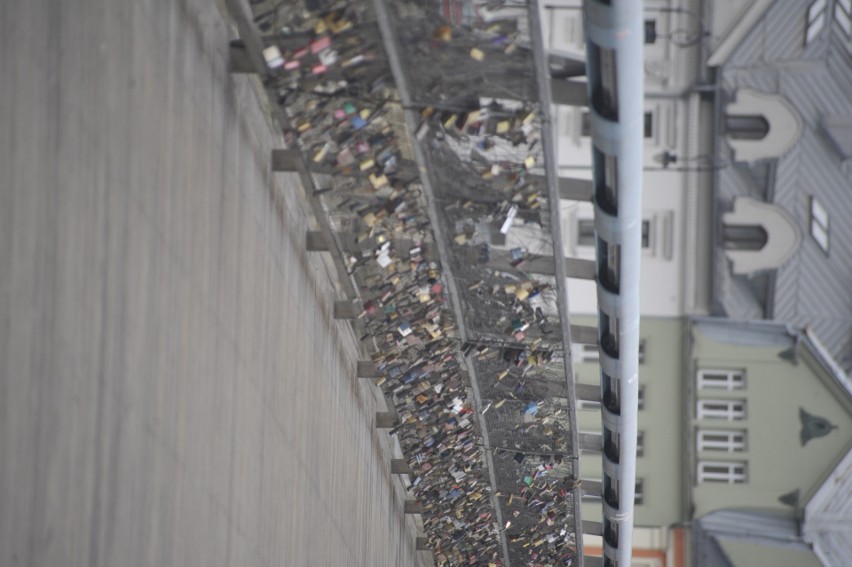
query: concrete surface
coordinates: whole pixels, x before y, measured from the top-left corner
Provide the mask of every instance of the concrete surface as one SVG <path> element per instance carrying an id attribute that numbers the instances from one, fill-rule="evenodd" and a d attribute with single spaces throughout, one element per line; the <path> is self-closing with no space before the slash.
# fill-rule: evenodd
<path id="1" fill-rule="evenodd" d="M 227 41 L 234 37 L 220 4 L 203 0 L 0 0 L 0 566 L 224 566 L 267 565 L 396 566 L 416 564 L 414 524 L 402 516 L 404 493 L 391 481 L 388 436 L 373 431 L 374 412 L 385 408 L 369 381 L 355 379 L 356 343 L 345 323 L 332 320 L 331 306 L 337 297 L 323 255 L 304 254 L 304 232 L 313 227 L 295 179 L 269 173 L 269 151 L 280 143 L 270 132 L 251 78 L 226 74 Z"/>

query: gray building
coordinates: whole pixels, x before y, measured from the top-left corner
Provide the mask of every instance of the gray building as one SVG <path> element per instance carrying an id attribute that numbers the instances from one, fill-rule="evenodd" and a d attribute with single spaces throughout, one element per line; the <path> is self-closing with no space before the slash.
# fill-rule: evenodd
<path id="1" fill-rule="evenodd" d="M 716 74 L 716 151 L 719 158 L 716 178 L 713 313 L 737 319 L 771 319 L 798 326 L 811 326 L 847 374 L 852 368 L 852 224 L 846 222 L 852 212 L 852 47 L 850 40 L 850 2 L 846 0 L 816 0 L 812 2 L 755 1 L 707 59 Z"/>

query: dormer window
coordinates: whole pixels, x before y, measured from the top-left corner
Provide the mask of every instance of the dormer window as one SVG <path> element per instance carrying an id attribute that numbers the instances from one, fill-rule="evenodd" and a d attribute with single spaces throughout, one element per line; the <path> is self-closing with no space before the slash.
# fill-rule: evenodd
<path id="1" fill-rule="evenodd" d="M 731 139 L 740 140 L 761 140 L 766 137 L 769 131 L 769 124 L 765 117 L 761 115 L 727 115 L 725 118 L 725 127 L 727 136 Z"/>
<path id="2" fill-rule="evenodd" d="M 830 235 L 829 216 L 825 208 L 819 202 L 816 198 L 812 196 L 810 206 L 810 231 L 811 235 L 823 251 L 828 255 L 830 242 Z"/>
<path id="3" fill-rule="evenodd" d="M 815 0 L 808 9 L 807 18 L 805 42 L 806 46 L 810 44 L 819 34 L 825 26 L 826 22 L 826 12 L 827 0 Z"/>

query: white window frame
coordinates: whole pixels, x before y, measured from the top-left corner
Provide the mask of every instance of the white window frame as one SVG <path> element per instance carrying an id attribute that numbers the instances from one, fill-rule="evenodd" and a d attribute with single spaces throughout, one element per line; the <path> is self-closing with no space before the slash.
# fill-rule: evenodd
<path id="1" fill-rule="evenodd" d="M 813 195 L 810 199 L 810 233 L 820 248 L 827 254 L 829 253 L 830 241 L 830 218 L 827 211 Z"/>
<path id="2" fill-rule="evenodd" d="M 600 358 L 600 354 L 599 345 L 593 344 L 573 343 L 573 357 L 576 362 L 580 363 L 599 362 Z"/>
<path id="3" fill-rule="evenodd" d="M 636 478 L 635 486 L 634 499 L 634 505 L 642 505 L 644 502 L 644 478 Z"/>
<path id="4" fill-rule="evenodd" d="M 699 429 L 697 433 L 697 447 L 698 451 L 719 451 L 731 453 L 738 452 L 742 452 L 746 450 L 747 431 L 743 430 L 713 430 Z"/>
<path id="5" fill-rule="evenodd" d="M 741 390 L 745 389 L 745 371 L 742 369 L 726 369 L 705 368 L 697 370 L 697 386 L 699 390 L 724 390 L 728 391 Z"/>
<path id="6" fill-rule="evenodd" d="M 807 16 L 806 27 L 805 46 L 809 45 L 820 33 L 824 29 L 827 18 L 827 0 L 815 0 L 808 9 Z"/>
<path id="7" fill-rule="evenodd" d="M 743 484 L 747 482 L 747 463 L 743 461 L 699 461 L 697 467 L 697 475 L 699 484 L 700 483 Z M 722 470 L 709 470 L 711 469 L 724 469 Z"/>
<path id="8" fill-rule="evenodd" d="M 741 421 L 745 419 L 747 414 L 746 402 L 743 400 L 701 399 L 697 401 L 697 418 L 700 420 L 705 419 L 729 421 Z M 718 406 L 724 406 L 724 408 L 716 408 L 710 407 L 711 405 Z"/>

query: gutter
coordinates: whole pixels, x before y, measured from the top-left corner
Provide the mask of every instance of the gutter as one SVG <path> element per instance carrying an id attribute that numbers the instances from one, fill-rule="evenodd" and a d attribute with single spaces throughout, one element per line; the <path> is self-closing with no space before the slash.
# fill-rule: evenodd
<path id="1" fill-rule="evenodd" d="M 723 65 L 733 53 L 736 48 L 760 20 L 771 5 L 773 4 L 774 0 L 755 0 L 743 14 L 737 18 L 738 21 L 730 30 L 709 56 L 707 63 L 707 67 L 717 67 Z"/>

